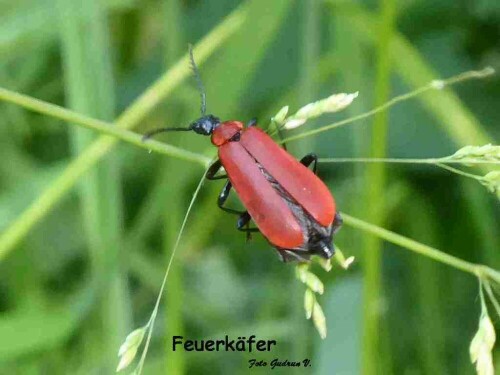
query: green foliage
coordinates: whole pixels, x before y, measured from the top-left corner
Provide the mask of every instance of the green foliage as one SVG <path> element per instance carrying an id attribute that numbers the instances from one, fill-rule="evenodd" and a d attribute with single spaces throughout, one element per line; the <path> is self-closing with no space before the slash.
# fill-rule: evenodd
<path id="1" fill-rule="evenodd" d="M 135 358 L 145 374 L 176 373 L 244 373 L 253 353 L 196 353 L 170 350 L 172 334 L 196 338 L 252 335 L 278 340 L 277 348 L 258 359 L 311 357 L 314 373 L 435 373 L 491 373 L 492 363 L 499 358 L 493 327 L 500 313 L 497 297 L 500 274 L 498 200 L 480 184 L 499 195 L 498 122 L 499 78 L 484 66 L 498 67 L 498 6 L 491 1 L 478 4 L 382 1 L 373 8 L 361 2 L 266 0 L 237 1 L 123 0 L 26 0 L 0 3 L 0 210 L 0 374 L 78 374 L 107 373 Z M 227 119 L 259 118 L 264 128 L 273 114 L 275 126 L 292 119 L 311 119 L 285 135 L 296 158 L 298 148 L 315 152 L 327 162 L 319 165 L 320 174 L 334 193 L 345 222 L 335 241 L 349 257 L 337 253 L 334 264 L 322 262 L 325 272 L 302 268 L 298 282 L 293 265 L 282 265 L 259 234 L 246 244 L 230 215 L 222 215 L 214 203 L 221 183 L 206 183 L 193 200 L 193 192 L 214 152 L 207 139 L 190 134 L 170 134 L 159 140 L 142 142 L 140 134 L 153 127 L 186 125 L 199 115 L 199 98 L 186 55 L 188 42 L 192 43 L 207 91 L 208 111 Z M 360 91 L 357 99 L 342 112 L 332 113 L 325 99 L 335 93 Z M 166 267 L 165 300 L 156 299 Z M 149 345 L 148 359 L 137 355 Z M 411 250 L 414 254 L 393 251 L 395 247 Z M 335 111 L 347 103 L 333 101 Z M 451 87 L 454 82 L 479 78 Z"/>

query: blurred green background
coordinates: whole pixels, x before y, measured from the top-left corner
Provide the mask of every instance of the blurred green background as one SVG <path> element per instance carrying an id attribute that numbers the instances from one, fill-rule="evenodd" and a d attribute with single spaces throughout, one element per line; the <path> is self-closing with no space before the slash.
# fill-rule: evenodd
<path id="1" fill-rule="evenodd" d="M 427 84 L 430 80 L 489 65 L 500 68 L 500 1 L 409 0 L 401 1 L 238 0 L 1 0 L 0 5 L 0 86 L 107 121 L 115 119 L 130 103 L 186 53 L 188 43 L 196 43 L 231 14 L 239 23 L 200 68 L 207 92 L 209 111 L 224 119 L 259 119 L 263 125 L 285 104 L 295 108 L 337 92 L 361 92 L 353 105 L 341 114 L 325 116 L 297 130 L 293 134 L 367 111 L 389 98 Z M 312 359 L 311 374 L 473 374 L 467 350 L 480 316 L 476 278 L 383 242 L 345 225 L 335 240 L 345 254 L 357 256 L 349 272 L 336 267 L 328 274 L 316 269 L 327 290 L 319 299 L 327 317 L 329 336 L 322 341 L 302 311 L 304 286 L 295 280 L 294 266 L 281 264 L 271 247 L 257 234 L 248 244 L 235 227 L 235 218 L 219 211 L 215 203 L 223 182 L 206 183 L 193 209 L 172 268 L 144 370 L 145 374 L 246 373 L 248 359 Z M 187 206 L 204 169 L 200 165 L 148 152 L 122 142 L 101 160 L 0 261 L 0 374 L 111 374 L 117 365 L 117 351 L 128 332 L 147 322 Z M 318 172 L 335 194 L 339 209 L 470 261 L 500 267 L 498 201 L 478 183 L 431 166 L 405 165 L 323 164 Z M 498 140 L 500 87 L 498 75 L 483 81 L 472 81 L 398 105 L 384 115 L 288 144 L 297 159 L 310 150 L 322 157 L 443 157 L 468 144 L 479 145 Z M 99 135 L 10 104 L 0 103 L 0 229 L 5 231 L 44 190 L 52 186 L 68 164 Z M 182 82 L 135 128 L 139 133 L 158 126 L 183 126 L 199 116 L 199 95 L 191 76 Z M 227 334 L 234 337 L 254 335 L 279 341 L 272 353 L 171 352 L 172 335 L 183 335 L 193 339 L 222 338 Z M 182 133 L 158 137 L 163 141 L 210 157 L 215 153 L 207 138 Z"/>

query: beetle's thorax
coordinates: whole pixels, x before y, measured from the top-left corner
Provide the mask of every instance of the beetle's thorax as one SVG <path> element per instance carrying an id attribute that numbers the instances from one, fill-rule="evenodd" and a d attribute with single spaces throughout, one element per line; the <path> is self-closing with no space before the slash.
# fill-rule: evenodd
<path id="1" fill-rule="evenodd" d="M 212 144 L 218 147 L 230 141 L 234 140 L 234 138 L 240 134 L 244 127 L 243 123 L 239 121 L 226 121 L 219 124 L 213 131 L 211 136 L 211 140 Z"/>

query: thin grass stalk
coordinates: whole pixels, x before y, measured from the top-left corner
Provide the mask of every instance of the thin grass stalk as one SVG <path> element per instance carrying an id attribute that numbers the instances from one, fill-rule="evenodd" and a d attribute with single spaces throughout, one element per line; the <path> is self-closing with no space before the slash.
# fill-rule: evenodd
<path id="1" fill-rule="evenodd" d="M 205 176 L 206 170 L 199 182 L 188 207 L 179 231 L 173 248 L 167 266 L 156 302 L 152 313 L 148 322 L 145 327 L 147 328 L 147 335 L 145 338 L 144 348 L 140 358 L 139 363 L 135 371 L 139 375 L 141 374 L 148 351 L 155 323 L 163 293 L 166 287 L 167 281 L 177 250 L 178 250 L 181 238 L 191 211 L 205 180 Z"/>
<path id="2" fill-rule="evenodd" d="M 404 248 L 434 260 L 475 276 L 481 279 L 489 279 L 500 285 L 500 272 L 487 266 L 466 261 L 443 252 L 430 246 L 425 245 L 416 241 L 383 228 L 354 217 L 345 213 L 341 213 L 345 224 L 354 228 L 362 230 Z"/>
<path id="3" fill-rule="evenodd" d="M 165 292 L 165 312 L 163 318 L 165 322 L 165 335 L 164 346 L 166 353 L 166 372 L 169 374 L 177 374 L 181 375 L 186 372 L 186 359 L 183 351 L 173 351 L 171 343 L 174 335 L 185 336 L 185 329 L 183 309 L 184 307 L 184 275 L 182 257 L 180 257 L 178 264 L 171 271 L 168 288 Z M 174 204 L 169 206 L 169 210 L 173 213 L 166 224 L 164 232 L 164 239 L 165 249 L 168 245 L 172 249 L 173 239 L 178 232 L 178 228 L 176 219 L 182 217 L 179 213 L 182 208 L 179 204 Z M 165 257 L 171 257 L 170 252 L 165 252 Z"/>
<path id="4" fill-rule="evenodd" d="M 437 120 L 437 125 L 441 127 L 459 147 L 470 144 L 479 145 L 493 143 L 492 138 L 478 120 L 451 90 L 441 90 L 428 95 L 420 96 L 420 100 L 429 113 Z M 439 78 L 440 77 L 414 46 L 400 32 L 394 32 L 388 52 L 391 56 L 395 70 L 398 74 L 409 86 L 415 90 Z M 349 24 L 363 37 L 363 42 L 373 46 L 377 44 L 377 31 L 380 22 L 376 16 L 358 4 L 337 2 L 336 0 L 324 0 L 332 5 L 334 9 L 349 20 Z M 492 73 L 490 68 L 489 76 Z"/>
<path id="5" fill-rule="evenodd" d="M 318 160 L 321 163 L 383 163 L 406 164 L 428 164 L 432 165 L 439 164 L 455 164 L 474 165 L 479 164 L 496 165 L 500 165 L 499 161 L 478 160 L 472 159 L 466 159 L 454 160 L 443 158 L 427 158 L 423 159 L 405 158 L 401 159 L 397 158 L 322 158 Z"/>
<path id="6" fill-rule="evenodd" d="M 171 145 L 152 140 L 144 141 L 141 135 L 129 130 L 117 128 L 113 123 L 96 119 L 56 105 L 39 100 L 4 88 L 0 88 L 0 100 L 15 104 L 35 112 L 59 119 L 69 124 L 74 124 L 83 128 L 93 130 L 99 133 L 113 137 L 149 151 L 154 151 L 168 156 L 201 164 L 203 167 L 210 160 L 202 155 L 187 151 Z"/>

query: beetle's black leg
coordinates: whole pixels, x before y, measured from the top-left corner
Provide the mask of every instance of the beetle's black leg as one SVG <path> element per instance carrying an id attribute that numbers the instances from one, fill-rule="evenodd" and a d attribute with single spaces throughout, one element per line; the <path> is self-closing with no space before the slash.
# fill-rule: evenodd
<path id="1" fill-rule="evenodd" d="M 231 182 L 228 179 L 225 184 L 218 197 L 217 205 L 224 211 L 229 213 L 238 215 L 240 216 L 237 223 L 237 229 L 247 233 L 247 240 L 250 239 L 250 233 L 259 231 L 258 228 L 249 228 L 249 223 L 251 218 L 247 211 L 243 211 L 230 208 L 224 206 L 229 196 L 232 186 Z M 216 180 L 220 179 L 227 178 L 227 175 L 222 175 L 216 176 L 217 172 L 218 172 L 222 165 L 219 159 L 211 165 L 206 174 L 206 178 L 210 180 Z M 255 126 L 253 125 L 249 124 L 249 126 Z"/>
<path id="2" fill-rule="evenodd" d="M 220 160 L 216 160 L 209 168 L 206 173 L 205 177 L 209 180 L 213 180 L 226 179 L 227 175 L 225 174 L 216 176 L 217 173 L 222 166 L 222 164 Z"/>
<path id="3" fill-rule="evenodd" d="M 250 228 L 249 225 L 251 220 L 251 216 L 249 214 L 247 210 L 246 212 L 242 213 L 239 218 L 237 222 L 237 229 L 247 234 L 247 241 L 251 239 L 251 233 L 258 232 L 259 232 L 259 228 Z"/>
<path id="4" fill-rule="evenodd" d="M 257 118 L 253 118 L 247 123 L 247 127 L 253 127 L 257 125 Z"/>
<path id="5" fill-rule="evenodd" d="M 313 171 L 316 175 L 317 169 L 317 163 L 318 159 L 317 155 L 313 153 L 310 153 L 306 155 L 300 160 L 300 163 L 308 167 L 312 164 L 313 164 Z"/>
<path id="6" fill-rule="evenodd" d="M 251 229 L 249 228 L 245 228 L 243 227 L 248 226 L 249 222 L 250 222 L 251 218 L 247 210 L 246 212 L 242 213 L 238 219 L 237 224 L 237 229 L 239 230 L 246 231 L 246 229 Z"/>
<path id="7" fill-rule="evenodd" d="M 310 260 L 310 255 L 312 254 L 304 253 L 306 254 L 301 254 L 297 251 L 296 251 L 289 249 L 280 249 L 276 248 L 277 251 L 281 261 L 285 262 L 284 263 L 296 261 L 301 262 L 309 262 Z"/>
<path id="8" fill-rule="evenodd" d="M 335 234 L 339 230 L 343 223 L 343 220 L 339 212 L 338 211 L 335 215 L 332 227 L 332 234 Z"/>
<path id="9" fill-rule="evenodd" d="M 232 186 L 231 182 L 228 180 L 224 186 L 218 198 L 218 207 L 226 212 L 239 215 L 239 218 L 237 222 L 237 229 L 243 232 L 247 233 L 247 240 L 251 239 L 251 232 L 257 232 L 260 230 L 257 228 L 250 228 L 249 225 L 251 218 L 248 211 L 241 211 L 229 208 L 224 206 L 227 199 L 231 190 Z"/>
<path id="10" fill-rule="evenodd" d="M 229 195 L 232 185 L 230 181 L 228 180 L 221 191 L 218 197 L 217 206 L 226 212 L 233 214 L 239 215 L 243 215 L 246 211 L 242 211 L 226 207 L 224 207 L 224 205 Z"/>

